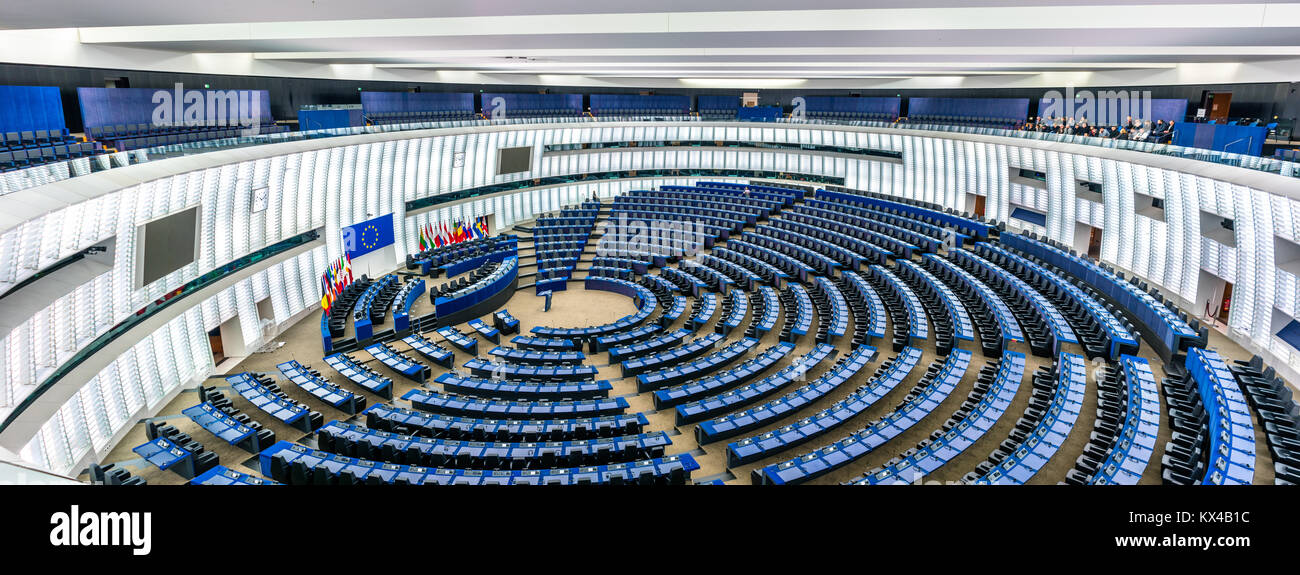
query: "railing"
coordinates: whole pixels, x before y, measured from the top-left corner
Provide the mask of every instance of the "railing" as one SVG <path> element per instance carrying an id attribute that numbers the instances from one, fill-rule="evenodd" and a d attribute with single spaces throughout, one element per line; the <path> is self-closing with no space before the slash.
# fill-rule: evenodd
<path id="1" fill-rule="evenodd" d="M 73 478 L 30 467 L 14 462 L 0 461 L 0 485 L 88 485 Z"/>
<path id="2" fill-rule="evenodd" d="M 14 408 L 0 425 L 0 432 L 16 421 L 36 400 L 79 365 L 115 340 L 151 317 L 178 301 L 203 289 L 229 275 L 278 254 L 319 239 L 319 230 L 312 230 L 281 241 L 220 266 L 185 284 L 161 299 L 149 304 L 100 335 L 57 368 Z"/>
<path id="3" fill-rule="evenodd" d="M 591 116 L 544 118 L 518 118 L 411 123 L 313 130 L 228 138 L 154 147 L 50 163 L 0 174 L 0 195 L 96 172 L 158 159 L 256 145 L 334 137 L 442 128 L 513 125 L 616 122 L 637 121 L 695 122 L 707 121 L 698 116 L 648 116 Z M 1300 177 L 1300 163 L 1263 157 L 1156 143 L 1027 131 L 920 123 L 779 118 L 776 123 L 808 125 L 852 126 L 996 136 L 1085 145 L 1114 149 L 1137 151 L 1227 165 L 1293 177 Z"/>

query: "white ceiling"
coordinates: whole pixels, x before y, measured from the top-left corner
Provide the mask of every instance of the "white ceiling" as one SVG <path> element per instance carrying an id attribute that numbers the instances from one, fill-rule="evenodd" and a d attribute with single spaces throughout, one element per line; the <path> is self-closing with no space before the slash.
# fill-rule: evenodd
<path id="1" fill-rule="evenodd" d="M 614 86 L 739 86 L 751 78 L 755 87 L 778 84 L 852 88 L 1161 84 L 1300 80 L 1300 2 L 1257 3 L 1147 0 L 1139 4 L 1112 0 L 805 0 L 794 10 L 788 0 L 751 0 L 739 6 L 734 0 L 585 1 L 567 0 L 546 2 L 389 0 L 367 3 L 338 0 L 227 0 L 219 2 L 48 0 L 0 3 L 0 61 L 191 72 L 319 77 L 366 80 Z"/>

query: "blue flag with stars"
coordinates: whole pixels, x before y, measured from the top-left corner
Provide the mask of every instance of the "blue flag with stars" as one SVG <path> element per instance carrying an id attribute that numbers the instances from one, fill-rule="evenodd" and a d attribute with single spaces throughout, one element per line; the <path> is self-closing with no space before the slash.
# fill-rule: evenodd
<path id="1" fill-rule="evenodd" d="M 391 213 L 342 228 L 342 236 L 344 252 L 352 259 L 393 244 L 395 239 Z"/>

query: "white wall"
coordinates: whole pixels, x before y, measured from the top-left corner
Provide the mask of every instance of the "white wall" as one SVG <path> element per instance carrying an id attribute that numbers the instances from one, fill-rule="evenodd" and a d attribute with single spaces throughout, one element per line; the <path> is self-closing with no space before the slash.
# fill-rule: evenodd
<path id="1" fill-rule="evenodd" d="M 405 202 L 447 192 L 531 178 L 620 170 L 695 168 L 780 171 L 844 178 L 848 187 L 883 192 L 963 208 L 968 193 L 987 196 L 986 215 L 1006 220 L 1012 198 L 1048 212 L 1047 236 L 1072 244 L 1077 221 L 1103 228 L 1102 259 L 1146 278 L 1194 311 L 1202 268 L 1235 284 L 1231 337 L 1292 376 L 1300 367 L 1300 355 L 1269 332 L 1275 310 L 1296 318 L 1300 313 L 1300 282 L 1274 262 L 1273 236 L 1300 242 L 1300 180 L 1243 169 L 1128 151 L 995 137 L 868 128 L 717 123 L 612 123 L 599 125 L 479 127 L 378 134 L 249 147 L 154 162 L 76 178 L 0 197 L 0 256 L 0 283 L 15 283 L 83 247 L 116 235 L 118 246 L 115 267 L 33 315 L 0 341 L 0 415 L 7 415 L 54 370 L 101 333 L 164 294 L 237 257 L 311 229 L 336 230 L 371 213 L 395 213 L 390 269 L 416 248 L 415 226 L 428 221 L 494 214 L 500 227 L 588 196 L 594 188 L 604 197 L 645 182 L 595 182 L 485 197 L 440 206 L 406 217 Z M 23 457 L 52 468 L 74 461 L 125 425 L 125 414 L 150 409 L 170 388 L 212 369 L 205 332 L 236 316 L 246 342 L 261 336 L 257 302 L 270 297 L 278 323 L 289 319 L 319 302 L 319 273 L 343 251 L 338 233 L 323 233 L 326 245 L 253 275 L 209 298 L 178 303 L 186 321 L 169 324 L 138 343 L 97 376 L 59 381 L 60 395 L 74 399 L 40 417 L 49 420 L 34 439 L 0 432 L 3 445 L 28 445 Z M 200 260 L 143 289 L 132 290 L 135 224 L 196 203 L 204 203 Z M 901 163 L 798 150 L 714 148 L 671 149 L 629 148 L 543 155 L 528 173 L 496 177 L 493 165 L 497 148 L 525 145 L 655 140 L 742 141 L 843 146 L 903 152 Z M 1200 236 L 1200 210 L 1233 218 L 1237 223 L 1238 246 L 1232 249 Z M 1008 169 L 1021 167 L 1048 173 L 1045 189 L 1032 195 L 1008 182 Z M 1136 193 L 1165 198 L 1166 222 L 1156 222 L 1134 212 Z M 1103 203 L 1087 202 L 1074 196 L 1078 178 L 1103 183 Z M 262 185 L 270 187 L 270 208 L 254 215 L 248 208 L 251 188 Z M 160 351 L 190 360 L 162 365 L 175 374 L 145 368 Z M 98 391 L 113 386 L 134 389 L 119 408 L 121 394 Z M 455 153 L 466 155 L 463 168 L 452 164 Z"/>

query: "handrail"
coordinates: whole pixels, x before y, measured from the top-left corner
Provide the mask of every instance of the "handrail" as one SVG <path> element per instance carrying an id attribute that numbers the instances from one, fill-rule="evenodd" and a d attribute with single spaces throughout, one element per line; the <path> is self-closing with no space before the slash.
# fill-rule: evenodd
<path id="1" fill-rule="evenodd" d="M 0 174 L 6 185 L 0 187 L 0 195 L 124 165 L 151 161 L 153 156 L 169 157 L 177 154 L 198 153 L 255 145 L 344 136 L 445 128 L 511 125 L 589 123 L 639 121 L 704 122 L 700 116 L 585 116 L 491 119 L 409 123 L 312 130 L 230 138 L 161 146 L 49 163 Z M 921 123 L 778 118 L 775 123 L 814 126 L 818 125 L 886 128 L 925 132 L 941 132 L 996 136 L 1086 145 L 1104 148 L 1131 150 L 1227 165 L 1300 178 L 1300 163 L 1279 159 L 1165 144 L 1053 133 Z M 734 121 L 738 124 L 759 126 L 763 123 Z M 98 165 L 88 164 L 89 159 L 95 159 Z M 706 120 L 710 122 L 725 122 L 729 120 Z M 114 161 L 102 159 L 110 156 Z"/>
<path id="2" fill-rule="evenodd" d="M 263 260 L 320 238 L 319 230 L 312 230 L 292 237 L 236 259 L 188 282 L 161 299 L 148 304 L 143 308 L 117 324 L 98 337 L 57 368 L 15 407 L 0 425 L 0 434 L 17 420 L 37 399 L 84 361 L 130 330 L 173 304 L 235 272 L 253 265 Z"/>

